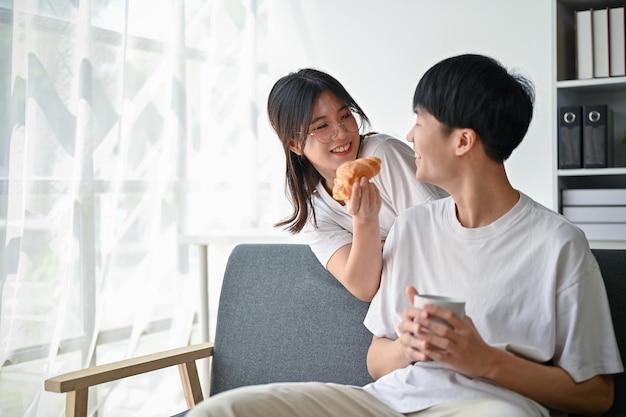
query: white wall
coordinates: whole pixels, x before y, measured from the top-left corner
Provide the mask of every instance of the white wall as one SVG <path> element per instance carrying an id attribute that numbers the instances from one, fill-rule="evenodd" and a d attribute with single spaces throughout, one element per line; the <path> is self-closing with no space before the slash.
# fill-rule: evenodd
<path id="1" fill-rule="evenodd" d="M 414 116 L 411 108 L 413 91 L 421 75 L 431 66 L 443 58 L 462 53 L 478 53 L 492 56 L 510 67 L 518 69 L 535 83 L 537 93 L 535 115 L 528 135 L 507 163 L 507 170 L 514 186 L 546 206 L 554 208 L 553 112 L 555 104 L 553 82 L 552 2 L 544 0 L 322 0 L 309 1 L 285 0 L 271 0 L 269 36 L 270 44 L 270 79 L 272 83 L 281 76 L 303 67 L 314 67 L 328 72 L 342 82 L 372 120 L 373 129 L 403 138 L 414 121 Z"/>

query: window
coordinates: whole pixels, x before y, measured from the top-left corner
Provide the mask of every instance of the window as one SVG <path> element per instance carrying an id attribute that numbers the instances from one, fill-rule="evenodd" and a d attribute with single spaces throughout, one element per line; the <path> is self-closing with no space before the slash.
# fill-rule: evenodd
<path id="1" fill-rule="evenodd" d="M 0 341 L 0 415 L 58 416 L 63 407 L 64 396 L 43 392 L 42 383 L 48 376 L 189 343 L 197 300 L 196 253 L 179 242 L 180 232 L 266 227 L 279 217 L 272 210 L 283 200 L 281 174 L 266 167 L 280 166 L 281 148 L 264 147 L 259 120 L 265 120 L 263 91 L 267 65 L 263 51 L 267 27 L 265 1 L 201 0 L 84 0 L 0 1 L 0 68 Z M 90 405 L 100 416 L 151 415 L 150 406 L 157 415 L 168 407 L 151 405 L 150 397 L 167 398 L 172 375 L 159 382 L 154 376 L 103 386 L 90 396 Z M 185 406 L 181 396 L 170 400 L 173 414 Z"/>

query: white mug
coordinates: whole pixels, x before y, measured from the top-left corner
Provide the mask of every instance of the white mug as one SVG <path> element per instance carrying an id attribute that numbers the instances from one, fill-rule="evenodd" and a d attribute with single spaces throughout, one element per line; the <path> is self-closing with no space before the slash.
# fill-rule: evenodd
<path id="1" fill-rule="evenodd" d="M 458 299 L 450 297 L 437 295 L 425 294 L 419 294 L 414 296 L 414 306 L 418 308 L 423 309 L 424 304 L 431 304 L 446 308 L 451 310 L 461 318 L 463 318 L 465 314 L 465 301 Z M 432 316 L 432 320 L 441 322 L 447 324 L 445 321 L 442 321 Z"/>

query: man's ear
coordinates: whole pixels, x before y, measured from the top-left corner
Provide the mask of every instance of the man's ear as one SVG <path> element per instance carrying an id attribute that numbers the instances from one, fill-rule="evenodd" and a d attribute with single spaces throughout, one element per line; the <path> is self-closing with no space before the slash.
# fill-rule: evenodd
<path id="1" fill-rule="evenodd" d="M 298 155 L 303 155 L 303 151 L 295 139 L 292 139 L 291 141 L 290 139 L 289 150 Z"/>
<path id="2" fill-rule="evenodd" d="M 457 155 L 461 155 L 465 154 L 475 146 L 477 142 L 477 134 L 473 129 L 465 128 L 459 130 L 457 140 Z"/>

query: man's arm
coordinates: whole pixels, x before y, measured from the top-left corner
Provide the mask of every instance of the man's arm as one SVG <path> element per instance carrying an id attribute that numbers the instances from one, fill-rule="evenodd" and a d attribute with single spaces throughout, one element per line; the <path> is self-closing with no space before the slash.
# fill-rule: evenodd
<path id="1" fill-rule="evenodd" d="M 432 305 L 426 305 L 423 311 L 412 307 L 407 308 L 399 327 L 401 336 L 398 340 L 412 352 L 409 356 L 414 360 L 430 359 L 443 362 L 465 375 L 476 378 L 484 378 L 528 397 L 550 408 L 590 416 L 600 416 L 612 406 L 614 398 L 613 379 L 611 375 L 598 375 L 582 382 L 576 383 L 563 368 L 536 363 L 490 346 L 483 341 L 469 317 L 461 319 L 450 310 Z M 437 317 L 451 324 L 452 328 L 430 320 L 430 317 Z M 423 332 L 425 327 L 430 332 Z"/>
<path id="2" fill-rule="evenodd" d="M 375 380 L 393 371 L 410 365 L 413 362 L 404 355 L 404 347 L 400 344 L 398 340 L 393 341 L 389 339 L 374 336 L 368 351 L 367 358 L 367 363 L 368 371 Z"/>
<path id="3" fill-rule="evenodd" d="M 367 365 L 369 373 L 375 380 L 393 371 L 407 366 L 418 360 L 427 360 L 428 358 L 424 355 L 416 359 L 415 356 L 419 350 L 418 345 L 420 342 L 412 334 L 403 332 L 399 339 L 393 340 L 382 337 L 374 336 L 368 351 L 367 358 Z M 403 315 L 401 324 L 407 322 L 412 323 L 415 319 L 415 313 L 420 310 L 412 309 L 405 309 Z M 413 286 L 408 286 L 405 291 L 406 296 L 411 305 L 417 292 Z M 403 327 L 399 325 L 399 331 Z"/>
<path id="4" fill-rule="evenodd" d="M 566 411 L 588 416 L 600 416 L 611 408 L 614 398 L 614 390 L 613 379 L 611 375 L 598 375 L 577 384 L 566 371 L 556 366 L 550 366 L 536 363 L 496 349 L 492 357 L 493 361 L 488 368 L 488 372 L 484 377 L 536 401 L 553 409 Z"/>

